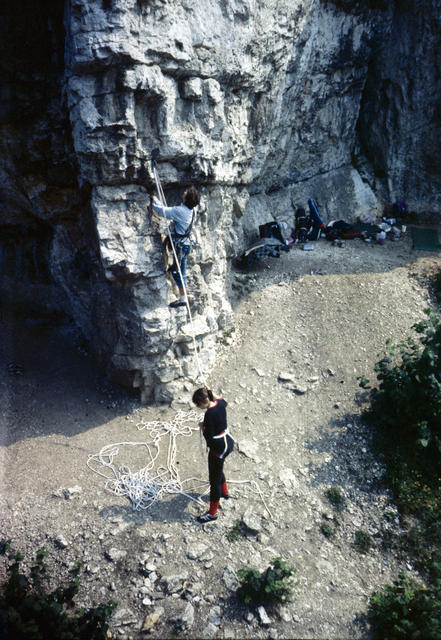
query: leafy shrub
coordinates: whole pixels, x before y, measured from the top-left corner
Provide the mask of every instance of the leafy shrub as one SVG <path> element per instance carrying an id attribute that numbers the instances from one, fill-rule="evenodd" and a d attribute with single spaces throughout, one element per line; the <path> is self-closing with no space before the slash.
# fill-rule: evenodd
<path id="1" fill-rule="evenodd" d="M 0 602 L 2 637 L 6 640 L 79 640 L 106 640 L 108 625 L 106 621 L 111 614 L 116 605 L 111 601 L 88 610 L 81 609 L 68 615 L 67 609 L 73 607 L 73 598 L 77 594 L 80 582 L 79 576 L 80 564 L 72 571 L 72 578 L 65 587 L 58 587 L 53 591 L 47 593 L 43 584 L 47 577 L 47 568 L 44 562 L 47 552 L 41 549 L 36 552 L 35 563 L 31 568 L 29 577 L 20 571 L 23 554 L 11 552 L 9 541 L 1 541 L 0 546 L 0 553 L 8 555 L 9 564 L 8 568 L 9 578 L 3 587 Z"/>
<path id="2" fill-rule="evenodd" d="M 377 375 L 380 382 L 379 389 L 372 392 L 371 406 L 365 414 L 366 420 L 374 426 L 374 445 L 384 456 L 386 464 L 386 479 L 393 491 L 394 497 L 401 512 L 416 518 L 416 523 L 408 533 L 405 540 L 410 550 L 417 554 L 421 567 L 425 568 L 435 547 L 439 546 L 441 524 L 441 322 L 432 312 L 426 311 L 427 319 L 413 326 L 420 337 L 419 342 L 409 338 L 395 347 L 387 343 L 388 354 L 376 366 Z"/>
<path id="3" fill-rule="evenodd" d="M 436 275 L 434 278 L 433 283 L 435 297 L 438 303 L 441 304 L 441 269 Z"/>
<path id="4" fill-rule="evenodd" d="M 419 342 L 409 338 L 394 347 L 389 340 L 386 345 L 388 353 L 376 366 L 377 377 L 380 382 L 378 390 L 374 393 L 371 407 L 368 416 L 386 440 L 389 447 L 394 441 L 401 447 L 406 446 L 410 449 L 417 448 L 426 461 L 430 458 L 431 465 L 441 469 L 441 322 L 432 312 L 426 311 L 427 319 L 412 326 L 420 336 Z"/>
<path id="5" fill-rule="evenodd" d="M 326 523 L 322 523 L 320 527 L 322 534 L 326 537 L 330 539 L 334 537 L 335 533 L 335 531 L 330 525 Z"/>
<path id="6" fill-rule="evenodd" d="M 391 585 L 384 585 L 382 590 L 374 593 L 370 598 L 368 612 L 368 616 L 372 626 L 375 640 L 403 640 L 411 638 L 417 640 L 439 640 L 441 636 L 441 582 L 439 578 L 435 580 L 431 587 L 419 586 L 402 572 L 397 580 Z"/>
<path id="7" fill-rule="evenodd" d="M 261 573 L 254 569 L 240 570 L 237 573 L 241 584 L 237 591 L 237 596 L 246 604 L 256 605 L 284 603 L 289 600 L 292 587 L 294 569 L 287 566 L 285 562 L 280 558 L 274 558 L 267 569 Z"/>
<path id="8" fill-rule="evenodd" d="M 236 520 L 236 521 L 233 527 L 226 533 L 226 537 L 229 542 L 233 542 L 238 540 L 241 537 L 242 533 L 242 524 L 241 520 Z"/>
<path id="9" fill-rule="evenodd" d="M 338 486 L 333 486 L 326 490 L 325 495 L 334 508 L 341 511 L 344 505 L 345 501 L 343 494 Z"/>
<path id="10" fill-rule="evenodd" d="M 372 539 L 369 533 L 362 530 L 358 530 L 355 532 L 354 547 L 361 553 L 368 553 L 372 545 Z"/>
<path id="11" fill-rule="evenodd" d="M 419 342 L 410 338 L 394 347 L 388 342 L 388 353 L 376 366 L 380 389 L 372 391 L 372 405 L 365 416 L 375 429 L 374 440 L 376 447 L 384 456 L 386 464 L 386 478 L 393 490 L 396 501 L 402 513 L 413 515 L 412 526 L 402 538 L 414 554 L 421 568 L 426 571 L 430 583 L 428 587 L 418 585 L 403 574 L 391 585 L 387 585 L 370 597 L 369 614 L 375 639 L 390 640 L 406 639 L 429 640 L 441 639 L 441 553 L 439 541 L 441 536 L 441 322 L 433 313 L 427 311 L 427 319 L 413 326 L 420 337 Z"/>

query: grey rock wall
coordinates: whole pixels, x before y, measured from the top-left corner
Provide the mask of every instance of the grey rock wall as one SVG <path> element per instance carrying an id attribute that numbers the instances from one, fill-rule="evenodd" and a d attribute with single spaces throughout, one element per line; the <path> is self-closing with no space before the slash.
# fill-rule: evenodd
<path id="1" fill-rule="evenodd" d="M 46 89 L 52 98 L 33 112 L 20 133 L 15 125 L 14 107 L 36 103 L 13 74 L 9 76 L 2 106 L 4 208 L 2 221 L 9 234 L 20 224 L 28 238 L 39 231 L 39 264 L 45 264 L 48 297 L 75 320 L 113 380 L 140 389 L 143 399 L 167 401 L 202 379 L 214 361 L 217 334 L 233 321 L 227 294 L 231 258 L 256 236 L 258 225 L 276 217 L 292 224 L 294 209 L 314 196 L 324 217 L 350 219 L 367 211 L 381 212 L 384 205 L 399 197 L 407 199 L 415 211 L 436 212 L 439 207 L 439 87 L 439 2 L 328 1 L 310 0 L 197 0 L 71 0 L 65 5 L 63 33 L 60 12 L 42 3 L 51 20 L 38 26 L 35 37 L 50 42 L 45 56 L 28 69 L 24 77 L 39 95 Z M 184 187 L 194 183 L 201 191 L 202 201 L 194 228 L 194 248 L 189 261 L 189 290 L 194 323 L 190 324 L 185 310 L 169 310 L 168 304 L 176 294 L 162 246 L 163 231 L 148 214 L 148 192 L 155 187 L 149 159 L 154 148 L 159 148 L 158 172 L 169 204 L 178 204 Z M 14 6 L 8 1 L 2 25 L 13 24 Z M 29 167 L 23 149 L 31 149 L 37 162 Z M 19 48 L 18 33 L 11 37 L 6 51 Z M 32 7 L 22 0 L 20 7 L 31 19 Z"/>
<path id="2" fill-rule="evenodd" d="M 397 4 L 389 28 L 381 31 L 377 39 L 376 54 L 371 60 L 358 128 L 360 136 L 360 147 L 364 156 L 371 164 L 369 182 L 380 198 L 393 201 L 401 197 L 405 199 L 413 211 L 439 217 L 441 198 L 440 146 L 441 142 L 441 4 L 440 0 L 400 0 Z"/>

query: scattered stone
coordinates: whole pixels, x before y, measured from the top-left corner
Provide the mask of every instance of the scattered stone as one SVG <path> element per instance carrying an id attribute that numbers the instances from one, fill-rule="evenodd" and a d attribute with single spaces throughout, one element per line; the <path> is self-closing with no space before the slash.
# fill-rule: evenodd
<path id="1" fill-rule="evenodd" d="M 224 584 L 229 591 L 236 591 L 240 584 L 236 574 L 233 568 L 227 565 L 224 570 L 222 577 L 222 580 Z"/>
<path id="2" fill-rule="evenodd" d="M 130 609 L 126 608 L 118 609 L 114 613 L 112 617 L 114 622 L 116 622 L 121 625 L 129 625 L 133 624 L 137 622 L 137 616 Z"/>
<path id="3" fill-rule="evenodd" d="M 278 380 L 281 382 L 295 382 L 295 378 L 294 375 L 288 372 L 280 372 L 278 375 Z"/>
<path id="4" fill-rule="evenodd" d="M 283 621 L 288 623 L 292 621 L 293 619 L 292 615 L 286 607 L 281 607 L 279 612 L 280 614 L 280 616 Z"/>
<path id="5" fill-rule="evenodd" d="M 306 393 L 308 389 L 307 388 L 307 387 L 298 383 L 293 383 L 295 384 L 290 385 L 290 390 L 299 395 L 302 395 Z"/>
<path id="6" fill-rule="evenodd" d="M 259 448 L 258 443 L 248 440 L 242 440 L 237 443 L 238 449 L 240 453 L 253 460 L 256 461 L 258 460 L 257 455 Z"/>
<path id="7" fill-rule="evenodd" d="M 186 554 L 189 559 L 194 560 L 201 558 L 207 550 L 209 548 L 203 543 L 199 543 L 188 548 Z"/>
<path id="8" fill-rule="evenodd" d="M 160 588 L 161 586 L 165 593 L 170 594 L 176 593 L 183 588 L 183 584 L 187 577 L 187 573 L 185 572 L 181 574 L 167 575 L 169 576 L 163 575 L 159 582 Z"/>
<path id="9" fill-rule="evenodd" d="M 202 634 L 204 638 L 207 637 L 207 638 L 211 638 L 215 636 L 218 630 L 218 626 L 217 628 L 213 623 L 209 622 L 203 630 Z"/>
<path id="10" fill-rule="evenodd" d="M 261 605 L 262 606 L 259 606 L 257 610 L 259 615 L 259 619 L 262 625 L 267 626 L 271 624 L 271 621 L 266 612 L 265 608 Z"/>
<path id="11" fill-rule="evenodd" d="M 261 531 L 262 525 L 261 516 L 256 513 L 253 507 L 248 507 L 242 517 L 242 521 L 244 525 L 249 531 L 253 533 L 257 533 Z"/>
<path id="12" fill-rule="evenodd" d="M 110 548 L 109 550 L 105 552 L 105 557 L 113 562 L 116 562 L 125 558 L 127 554 L 126 550 L 114 548 Z"/>
<path id="13" fill-rule="evenodd" d="M 257 538 L 260 544 L 264 545 L 268 545 L 270 540 L 269 536 L 264 533 L 260 532 L 259 533 Z"/>
<path id="14" fill-rule="evenodd" d="M 194 622 L 194 607 L 190 602 L 186 602 L 180 609 L 170 616 L 170 621 L 174 626 L 178 628 L 182 628 L 188 630 L 193 626 Z"/>
<path id="15" fill-rule="evenodd" d="M 221 608 L 218 606 L 214 606 L 210 611 L 208 617 L 208 622 L 213 624 L 219 627 L 221 624 L 222 619 L 221 618 Z"/>
<path id="16" fill-rule="evenodd" d="M 64 549 L 68 547 L 69 545 L 68 541 L 66 539 L 63 535 L 59 535 L 55 540 L 55 544 L 60 548 Z"/>
<path id="17" fill-rule="evenodd" d="M 69 500 L 82 493 L 82 489 L 80 486 L 76 485 L 75 486 L 65 489 L 64 489 L 63 493 L 66 500 Z"/>
<path id="18" fill-rule="evenodd" d="M 153 612 L 147 615 L 145 619 L 142 627 L 142 631 L 150 631 L 157 623 L 161 616 L 164 612 L 164 608 L 158 606 Z"/>
<path id="19" fill-rule="evenodd" d="M 297 485 L 297 481 L 292 469 L 286 468 L 282 469 L 279 473 L 279 478 L 285 487 L 288 488 L 294 487 Z"/>
<path id="20" fill-rule="evenodd" d="M 316 568 L 322 573 L 326 573 L 332 575 L 336 572 L 333 565 L 328 561 L 324 559 L 320 559 L 316 564 Z"/>

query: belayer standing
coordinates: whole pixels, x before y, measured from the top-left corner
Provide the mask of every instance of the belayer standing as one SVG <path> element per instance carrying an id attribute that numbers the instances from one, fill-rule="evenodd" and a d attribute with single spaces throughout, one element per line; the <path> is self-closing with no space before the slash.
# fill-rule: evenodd
<path id="1" fill-rule="evenodd" d="M 163 207 L 160 201 L 155 197 L 152 198 L 152 208 L 157 214 L 174 222 L 174 229 L 171 235 L 179 263 L 179 265 L 182 275 L 182 281 L 180 276 L 175 257 L 171 269 L 172 275 L 179 289 L 180 297 L 168 306 L 174 308 L 187 305 L 187 301 L 184 288 L 187 284 L 186 269 L 187 259 L 192 247 L 190 236 L 195 214 L 194 210 L 200 201 L 200 196 L 196 188 L 190 187 L 184 192 L 181 205 L 170 207 Z"/>
<path id="2" fill-rule="evenodd" d="M 209 511 L 199 516 L 198 521 L 202 524 L 216 520 L 220 498 L 229 499 L 229 493 L 223 469 L 225 458 L 230 454 L 234 446 L 234 441 L 228 431 L 226 411 L 227 403 L 223 398 L 218 398 L 206 387 L 195 390 L 192 399 L 194 404 L 198 407 L 205 410 L 204 420 L 200 425 L 209 450 L 208 463 L 210 490 L 210 506 Z"/>

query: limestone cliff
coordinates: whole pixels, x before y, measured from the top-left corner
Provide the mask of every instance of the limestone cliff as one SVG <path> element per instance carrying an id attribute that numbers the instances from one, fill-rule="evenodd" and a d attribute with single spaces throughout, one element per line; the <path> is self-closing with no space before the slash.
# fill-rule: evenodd
<path id="1" fill-rule="evenodd" d="M 294 208 L 314 196 L 326 220 L 335 217 L 350 219 L 367 210 L 380 212 L 385 204 L 401 196 L 417 212 L 439 212 L 441 196 L 440 147 L 440 63 L 441 5 L 440 1 L 327 0 L 69 0 L 63 10 L 47 0 L 38 7 L 26 0 L 7 1 L 2 12 L 1 184 L 3 194 L 1 256 L 2 290 L 16 304 L 27 302 L 55 313 L 63 310 L 76 322 L 114 381 L 140 389 L 144 399 L 167 401 L 197 379 L 199 365 L 206 372 L 214 361 L 217 333 L 233 320 L 226 290 L 231 259 L 256 232 L 258 225 L 275 217 L 292 223 Z M 190 261 L 189 288 L 200 360 L 196 359 L 186 311 L 167 308 L 174 294 L 166 269 L 159 231 L 147 213 L 148 193 L 154 185 L 149 159 L 154 148 L 159 148 L 158 170 L 169 204 L 178 204 L 184 186 L 196 183 L 202 194 Z"/>

